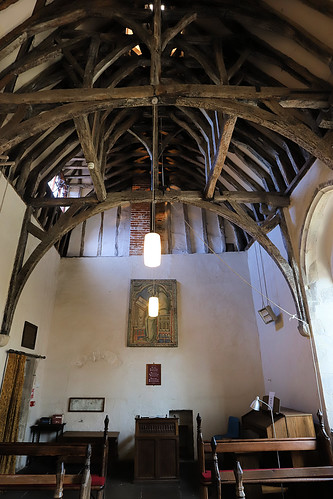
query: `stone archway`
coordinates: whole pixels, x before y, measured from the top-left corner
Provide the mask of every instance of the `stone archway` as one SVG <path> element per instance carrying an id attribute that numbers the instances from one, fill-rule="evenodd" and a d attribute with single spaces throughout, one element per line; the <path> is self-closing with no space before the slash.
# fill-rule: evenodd
<path id="1" fill-rule="evenodd" d="M 301 245 L 301 265 L 308 303 L 312 326 L 313 334 L 327 415 L 329 425 L 333 428 L 333 365 L 332 361 L 333 351 L 333 331 L 332 318 L 333 294 L 333 186 L 329 185 L 324 187 L 316 194 L 308 212 L 303 230 Z"/>

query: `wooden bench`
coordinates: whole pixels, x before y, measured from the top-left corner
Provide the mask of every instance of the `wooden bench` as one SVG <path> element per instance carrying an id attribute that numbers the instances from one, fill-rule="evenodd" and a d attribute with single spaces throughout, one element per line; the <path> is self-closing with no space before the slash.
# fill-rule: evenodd
<path id="1" fill-rule="evenodd" d="M 212 473 L 211 469 L 207 469 L 206 462 L 206 456 L 209 456 L 210 459 L 212 455 L 211 441 L 203 441 L 202 428 L 202 420 L 199 413 L 196 418 L 197 422 L 197 450 L 198 466 L 200 486 L 200 499 L 208 499 L 208 490 L 210 486 L 212 486 L 213 481 L 212 478 Z"/>
<path id="2" fill-rule="evenodd" d="M 98 441 L 94 438 L 90 440 L 83 436 L 81 441 L 77 437 L 73 440 L 67 438 L 65 433 L 59 438 L 59 442 L 65 445 L 71 446 L 72 445 L 76 445 L 76 442 L 83 444 L 90 443 L 92 451 L 91 466 L 91 490 L 97 492 L 96 497 L 98 499 L 103 499 L 105 494 L 105 488 L 107 476 L 108 462 L 108 455 L 109 447 L 108 436 L 109 418 L 107 414 L 104 420 L 103 438 Z"/>
<path id="3" fill-rule="evenodd" d="M 91 449 L 91 445 L 77 445 L 71 446 L 54 443 L 32 443 L 24 442 L 16 443 L 0 442 L 0 456 L 7 456 L 52 457 L 57 459 L 57 464 L 53 474 L 27 474 L 23 473 L 11 474 L 0 474 L 0 490 L 4 490 L 8 491 L 13 490 L 54 490 L 53 498 L 63 498 L 63 489 L 79 490 L 79 499 L 89 499 L 91 491 L 91 482 L 90 467 Z M 67 458 L 80 458 L 84 460 L 84 465 L 81 473 L 77 474 L 66 474 L 64 462 Z"/>
<path id="4" fill-rule="evenodd" d="M 221 499 L 221 484 L 236 484 L 235 498 L 245 498 L 244 484 L 258 484 L 262 485 L 273 484 L 277 484 L 286 485 L 291 483 L 310 482 L 322 482 L 333 481 L 333 466 L 322 466 L 298 468 L 276 468 L 272 469 L 242 470 L 239 461 L 237 461 L 234 471 L 220 471 L 219 483 L 217 489 L 217 497 Z"/>
<path id="5" fill-rule="evenodd" d="M 318 411 L 319 424 L 317 438 L 308 437 L 292 438 L 273 438 L 253 439 L 223 440 L 217 441 L 213 438 L 211 444 L 213 456 L 213 462 L 212 479 L 216 493 L 217 498 L 221 499 L 222 495 L 222 490 L 221 486 L 224 484 L 235 484 L 236 488 L 236 497 L 245 498 L 244 484 L 284 484 L 302 482 L 322 482 L 333 481 L 333 458 L 330 440 L 325 430 L 321 413 Z M 218 458 L 218 454 L 223 453 L 233 453 L 234 455 L 246 453 L 277 452 L 286 452 L 296 452 L 299 462 L 300 452 L 311 451 L 316 452 L 319 458 L 318 465 L 290 467 L 286 468 L 280 467 L 261 469 L 242 469 L 240 462 L 237 460 L 233 471 L 219 469 Z"/>

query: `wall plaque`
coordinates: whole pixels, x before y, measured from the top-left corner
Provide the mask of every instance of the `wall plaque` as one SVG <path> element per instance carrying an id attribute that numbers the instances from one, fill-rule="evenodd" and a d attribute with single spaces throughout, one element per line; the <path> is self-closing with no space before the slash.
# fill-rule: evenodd
<path id="1" fill-rule="evenodd" d="M 105 397 L 95 397 L 97 398 L 91 397 L 70 397 L 69 400 L 68 412 L 103 412 L 105 404 Z"/>
<path id="2" fill-rule="evenodd" d="M 161 385 L 161 364 L 156 364 L 152 363 L 154 364 L 147 364 L 146 367 L 146 385 Z"/>

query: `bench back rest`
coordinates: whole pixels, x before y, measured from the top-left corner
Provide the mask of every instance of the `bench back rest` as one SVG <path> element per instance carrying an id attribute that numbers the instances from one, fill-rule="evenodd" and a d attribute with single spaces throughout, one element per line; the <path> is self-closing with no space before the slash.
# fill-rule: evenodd
<path id="1" fill-rule="evenodd" d="M 16 443 L 0 442 L 0 455 L 6 456 L 11 455 L 54 457 L 58 458 L 56 474 L 26 475 L 22 474 L 14 475 L 0 475 L 1 484 L 5 485 L 4 490 L 10 486 L 25 487 L 30 490 L 32 485 L 34 489 L 45 486 L 49 486 L 54 484 L 55 488 L 53 498 L 63 498 L 63 492 L 64 484 L 77 485 L 80 489 L 80 499 L 90 499 L 91 479 L 90 470 L 91 448 L 90 444 L 83 444 L 65 445 L 53 443 L 36 443 L 20 442 Z M 69 457 L 84 459 L 84 466 L 82 474 L 68 475 L 65 474 L 64 460 Z M 7 483 L 4 484 L 4 478 Z"/>
<path id="2" fill-rule="evenodd" d="M 217 440 L 213 437 L 211 442 L 211 446 L 213 453 L 241 453 L 260 452 L 283 451 L 300 451 L 317 450 L 317 442 L 315 437 L 284 438 L 273 438 L 251 439 L 220 440 Z"/>
<path id="3" fill-rule="evenodd" d="M 104 430 L 103 439 L 102 456 L 101 471 L 100 475 L 103 477 L 107 477 L 108 455 L 109 446 L 108 439 L 108 434 L 109 418 L 107 414 L 104 421 Z"/>
<path id="4" fill-rule="evenodd" d="M 61 456 L 78 457 L 86 458 L 87 452 L 88 444 L 70 444 L 44 443 L 17 442 L 13 443 L 9 442 L 0 442 L 0 455 L 32 456 L 52 456 L 57 457 Z"/>
<path id="5" fill-rule="evenodd" d="M 109 417 L 106 415 L 104 423 L 103 437 L 92 438 L 90 442 L 92 448 L 92 452 L 91 469 L 93 474 L 96 474 L 102 477 L 107 477 L 108 457 L 109 446 L 108 435 L 109 421 Z"/>
<path id="6" fill-rule="evenodd" d="M 199 473 L 201 473 L 205 472 L 205 443 L 203 440 L 201 422 L 202 422 L 199 412 L 196 419 L 197 421 L 197 456 L 199 469 Z M 209 445 L 209 452 L 211 452 L 210 443 Z"/>

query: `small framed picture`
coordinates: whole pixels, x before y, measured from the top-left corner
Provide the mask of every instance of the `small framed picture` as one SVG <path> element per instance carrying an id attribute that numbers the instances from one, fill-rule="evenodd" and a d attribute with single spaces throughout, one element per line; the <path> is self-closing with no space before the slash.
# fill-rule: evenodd
<path id="1" fill-rule="evenodd" d="M 99 397 L 73 397 L 69 399 L 68 412 L 103 412 L 105 404 L 105 398 Z"/>
<path id="2" fill-rule="evenodd" d="M 25 320 L 22 336 L 21 346 L 34 350 L 35 348 L 37 333 L 38 327 L 35 325 Z"/>
<path id="3" fill-rule="evenodd" d="M 154 364 L 146 364 L 146 385 L 161 385 L 161 364 L 157 364 L 153 363 Z"/>

